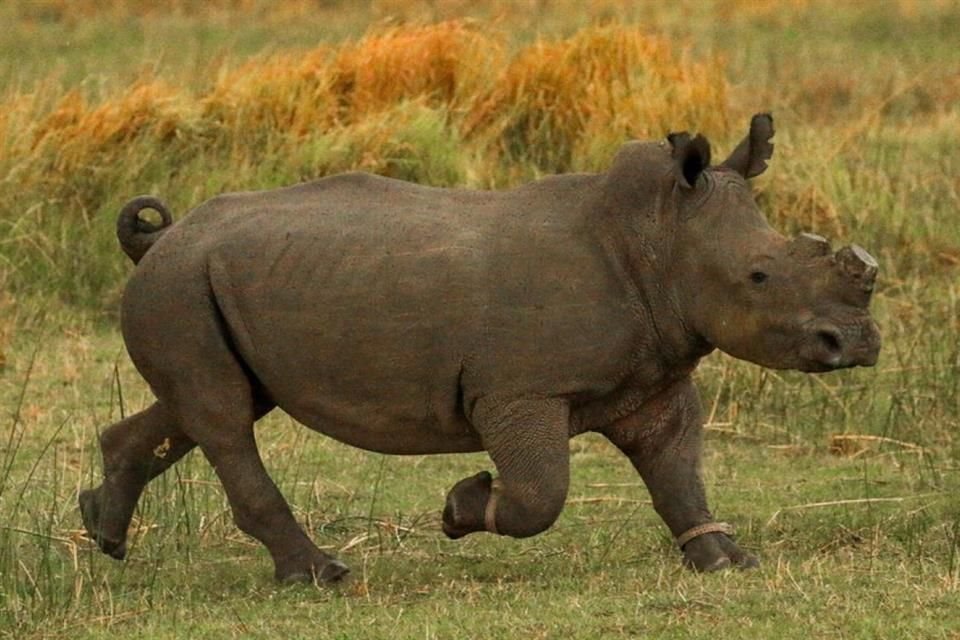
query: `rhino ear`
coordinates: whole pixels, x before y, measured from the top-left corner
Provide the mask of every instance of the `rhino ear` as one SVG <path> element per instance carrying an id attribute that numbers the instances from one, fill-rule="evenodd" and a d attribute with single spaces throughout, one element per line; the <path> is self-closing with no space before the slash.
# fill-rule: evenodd
<path id="1" fill-rule="evenodd" d="M 767 167 L 767 162 L 772 156 L 774 146 L 770 141 L 774 134 L 773 120 L 771 114 L 755 114 L 751 120 L 749 135 L 744 138 L 731 154 L 721 165 L 737 172 L 745 178 L 751 178 L 761 174 Z"/>
<path id="2" fill-rule="evenodd" d="M 709 141 L 699 134 L 691 139 L 687 132 L 670 133 L 667 137 L 672 147 L 672 154 L 676 179 L 680 185 L 686 188 L 692 188 L 700 175 L 710 164 L 711 153 Z"/>

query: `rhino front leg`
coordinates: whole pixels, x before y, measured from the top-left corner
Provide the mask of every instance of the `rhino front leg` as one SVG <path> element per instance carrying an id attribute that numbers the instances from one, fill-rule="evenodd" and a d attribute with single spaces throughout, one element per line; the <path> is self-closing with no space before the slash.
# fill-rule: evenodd
<path id="1" fill-rule="evenodd" d="M 499 473 L 497 480 L 485 471 L 457 483 L 448 494 L 443 516 L 443 531 L 450 537 L 455 539 L 476 531 L 486 531 L 519 538 L 532 536 L 550 527 L 562 511 L 569 484 L 569 408 L 565 401 L 550 399 L 520 400 L 504 403 L 485 398 L 477 403 L 471 419 Z"/>
<path id="2" fill-rule="evenodd" d="M 718 528 L 708 507 L 700 470 L 702 446 L 702 415 L 698 392 L 692 381 L 687 378 L 649 400 L 639 411 L 616 422 L 603 431 L 604 435 L 628 457 L 644 481 L 651 495 L 654 508 L 663 519 L 676 540 L 687 534 L 694 536 L 682 545 L 685 563 L 698 571 L 712 571 L 734 566 L 745 568 L 759 566 L 756 557 L 741 550 L 727 533 L 708 530 Z M 699 530 L 708 532 L 697 535 Z"/>

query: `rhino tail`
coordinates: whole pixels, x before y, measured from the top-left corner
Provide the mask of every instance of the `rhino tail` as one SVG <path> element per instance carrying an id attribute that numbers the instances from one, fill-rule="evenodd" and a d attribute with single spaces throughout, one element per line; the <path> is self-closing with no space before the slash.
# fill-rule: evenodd
<path id="1" fill-rule="evenodd" d="M 117 236 L 121 247 L 125 254 L 137 265 L 150 248 L 173 223 L 172 216 L 163 202 L 158 198 L 146 195 L 135 197 L 125 204 L 118 215 L 117 224 Z M 160 213 L 161 221 L 158 225 L 140 217 L 140 212 L 145 209 L 152 209 Z"/>

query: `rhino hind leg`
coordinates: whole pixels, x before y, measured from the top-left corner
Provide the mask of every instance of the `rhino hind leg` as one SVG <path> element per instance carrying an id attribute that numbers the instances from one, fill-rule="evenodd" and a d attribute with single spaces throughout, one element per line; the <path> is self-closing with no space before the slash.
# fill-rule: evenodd
<path id="1" fill-rule="evenodd" d="M 238 527 L 264 544 L 270 552 L 275 564 L 275 577 L 282 582 L 309 582 L 315 579 L 321 582 L 337 582 L 346 576 L 349 570 L 344 564 L 318 549 L 297 524 L 286 502 L 264 469 L 250 431 L 250 436 L 223 450 L 215 446 L 205 448 L 205 453 L 215 468 L 226 491 Z"/>
<path id="2" fill-rule="evenodd" d="M 449 492 L 443 514 L 443 530 L 448 537 L 456 539 L 473 532 L 484 531 L 520 538 L 538 534 L 551 526 L 562 511 L 569 486 L 569 411 L 565 401 L 550 399 L 517 400 L 506 404 L 487 401 L 477 402 L 474 424 L 499 473 L 497 480 L 486 470 L 460 481 Z"/>
<path id="3" fill-rule="evenodd" d="M 251 420 L 224 421 L 221 416 L 217 416 L 217 436 L 200 442 L 201 448 L 215 470 L 226 492 L 236 524 L 241 530 L 255 538 L 266 546 L 274 561 L 276 579 L 283 583 L 317 581 L 327 583 L 339 582 L 350 570 L 341 562 L 318 549 L 297 523 L 286 501 L 266 472 L 257 449 Z"/>
<path id="4" fill-rule="evenodd" d="M 298 525 L 289 506 L 265 470 L 254 437 L 254 422 L 274 406 L 231 346 L 229 334 L 214 303 L 200 283 L 154 282 L 151 288 L 128 287 L 124 309 L 124 337 L 133 362 L 156 395 L 159 402 L 141 416 L 105 431 L 105 484 L 81 497 L 81 507 L 87 527 L 99 533 L 101 548 L 120 556 L 124 529 L 148 474 L 140 473 L 135 482 L 115 469 L 143 466 L 143 459 L 166 451 L 166 457 L 150 464 L 168 465 L 196 444 L 214 468 L 223 486 L 238 528 L 265 544 L 274 561 L 277 580 L 337 582 L 349 572 L 345 565 L 319 550 Z M 153 295 L 154 288 L 168 283 L 176 296 Z"/>
<path id="5" fill-rule="evenodd" d="M 288 504 L 266 471 L 258 450 L 254 433 L 254 424 L 266 408 L 257 398 L 256 385 L 221 334 L 219 325 L 213 322 L 205 331 L 197 326 L 192 333 L 191 355 L 197 364 L 189 370 L 164 364 L 162 373 L 157 366 L 140 368 L 160 380 L 152 385 L 164 395 L 163 400 L 173 408 L 184 430 L 198 445 L 218 476 L 227 496 L 235 522 L 240 529 L 266 546 L 274 562 L 277 581 L 337 583 L 350 572 L 345 565 L 316 547 L 296 521 Z"/>
<path id="6" fill-rule="evenodd" d="M 103 552 L 117 559 L 123 559 L 126 554 L 127 530 L 141 493 L 149 481 L 163 472 L 192 449 L 196 444 L 178 428 L 158 402 L 147 409 L 122 420 L 102 432 L 100 442 L 103 459 L 104 479 L 98 488 L 81 492 L 79 498 L 82 520 L 88 534 L 98 545 Z"/>

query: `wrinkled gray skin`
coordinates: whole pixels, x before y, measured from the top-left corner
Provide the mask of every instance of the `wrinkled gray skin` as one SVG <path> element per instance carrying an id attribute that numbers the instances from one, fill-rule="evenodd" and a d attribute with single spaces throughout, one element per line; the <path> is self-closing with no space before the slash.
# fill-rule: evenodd
<path id="1" fill-rule="evenodd" d="M 486 470 L 453 486 L 443 513 L 443 531 L 452 538 L 489 529 L 514 537 L 532 536 L 552 525 L 563 507 L 569 484 L 568 438 L 591 430 L 603 434 L 628 457 L 650 490 L 655 508 L 675 536 L 711 520 L 700 474 L 702 413 L 691 375 L 701 358 L 716 348 L 768 367 L 820 371 L 875 363 L 880 345 L 878 330 L 867 309 L 877 264 L 855 245 L 833 253 L 824 239 L 806 234 L 790 242 L 767 225 L 745 180 L 762 172 L 772 152 L 770 116 L 758 115 L 738 149 L 722 165 L 710 168 L 707 140 L 676 133 L 663 143 L 628 143 L 605 174 L 555 176 L 506 192 L 436 189 L 363 174 L 345 174 L 275 191 L 224 195 L 202 204 L 175 226 L 159 200 L 139 197 L 125 207 L 117 224 L 121 245 L 138 265 L 122 298 L 122 330 L 131 358 L 158 398 L 152 406 L 106 429 L 101 437 L 105 476 L 102 485 L 79 496 L 84 524 L 105 553 L 122 559 L 131 515 L 146 484 L 198 444 L 223 483 L 238 526 L 270 549 L 278 580 L 337 581 L 349 570 L 310 542 L 264 469 L 254 439 L 254 422 L 277 406 L 315 430 L 357 447 L 396 455 L 488 451 L 499 476 L 497 497 L 485 519 L 493 478 Z M 757 564 L 729 536 L 714 532 L 694 538 L 682 548 L 686 563 L 700 571 Z M 147 206 L 161 211 L 165 221 L 154 227 L 137 216 Z"/>

